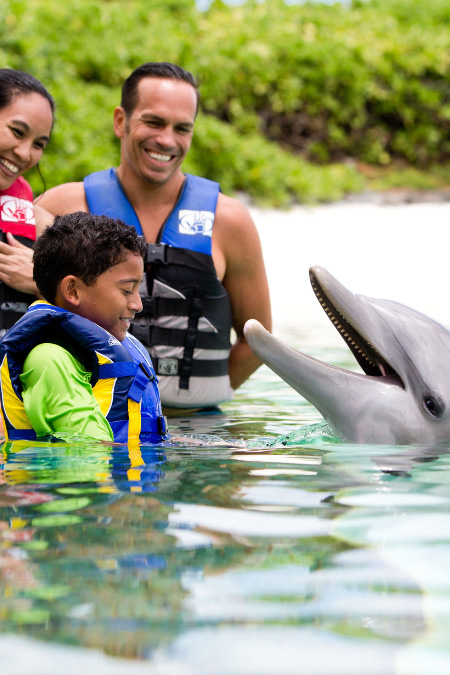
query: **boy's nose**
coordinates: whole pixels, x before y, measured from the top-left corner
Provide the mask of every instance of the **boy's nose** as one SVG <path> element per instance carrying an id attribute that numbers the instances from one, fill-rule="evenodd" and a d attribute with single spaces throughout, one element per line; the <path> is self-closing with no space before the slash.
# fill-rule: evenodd
<path id="1" fill-rule="evenodd" d="M 129 305 L 131 309 L 137 313 L 141 312 L 143 308 L 142 300 L 138 291 L 137 291 L 130 296 L 130 301 Z"/>

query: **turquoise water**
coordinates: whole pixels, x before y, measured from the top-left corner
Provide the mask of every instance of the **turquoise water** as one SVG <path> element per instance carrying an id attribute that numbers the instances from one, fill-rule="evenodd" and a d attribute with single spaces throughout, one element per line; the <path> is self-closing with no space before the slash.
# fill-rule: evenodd
<path id="1" fill-rule="evenodd" d="M 194 447 L 187 441 L 163 450 L 147 447 L 132 451 L 99 445 L 18 445 L 5 449 L 0 483 L 0 655 L 2 675 L 67 673 L 197 675 L 248 675 L 388 673 L 411 674 L 450 673 L 448 634 L 450 619 L 450 448 L 347 446 L 332 436 L 317 411 L 267 369 L 262 367 L 219 414 L 171 420 L 171 430 L 204 442 Z M 352 360 L 344 347 L 326 348 L 300 335 L 288 335 L 290 343 L 300 342 L 308 353 L 346 367 Z"/>

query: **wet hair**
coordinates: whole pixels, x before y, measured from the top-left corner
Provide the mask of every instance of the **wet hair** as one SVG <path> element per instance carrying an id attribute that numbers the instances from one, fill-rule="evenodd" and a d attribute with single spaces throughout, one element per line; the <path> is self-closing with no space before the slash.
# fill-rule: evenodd
<path id="1" fill-rule="evenodd" d="M 4 68 L 0 68 L 0 110 L 10 105 L 18 95 L 28 95 L 33 93 L 37 93 L 46 99 L 49 103 L 52 112 L 53 122 L 55 113 L 55 103 L 53 98 L 41 82 L 31 75 L 21 71 Z"/>
<path id="2" fill-rule="evenodd" d="M 148 62 L 135 69 L 125 81 L 122 88 L 121 106 L 125 111 L 127 118 L 131 115 L 138 103 L 138 85 L 141 80 L 147 78 L 172 79 L 182 81 L 188 83 L 194 88 L 197 98 L 197 104 L 196 113 L 197 115 L 200 99 L 200 95 L 196 78 L 188 71 L 177 65 L 166 62 Z"/>
<path id="3" fill-rule="evenodd" d="M 47 301 L 54 303 L 59 283 L 68 275 L 78 276 L 87 286 L 92 286 L 98 277 L 108 269 L 124 261 L 129 253 L 139 256 L 145 256 L 146 246 L 144 239 L 138 235 L 134 228 L 117 219 L 80 212 L 55 217 L 54 224 L 46 229 L 36 242 L 33 259 L 34 265 L 33 277 L 40 292 Z"/>

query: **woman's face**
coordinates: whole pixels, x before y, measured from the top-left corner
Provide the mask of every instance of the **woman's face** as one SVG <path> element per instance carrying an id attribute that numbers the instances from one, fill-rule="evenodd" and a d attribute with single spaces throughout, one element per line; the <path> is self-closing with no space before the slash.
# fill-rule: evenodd
<path id="1" fill-rule="evenodd" d="M 0 110 L 0 190 L 7 190 L 18 177 L 37 164 L 49 140 L 53 119 L 50 104 L 47 99 L 35 92 L 28 94 L 20 94 L 15 97 L 10 104 Z"/>

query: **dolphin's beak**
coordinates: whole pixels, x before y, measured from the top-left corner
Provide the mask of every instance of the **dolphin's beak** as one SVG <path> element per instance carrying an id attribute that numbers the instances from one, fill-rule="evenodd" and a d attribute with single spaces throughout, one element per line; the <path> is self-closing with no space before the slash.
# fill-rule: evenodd
<path id="1" fill-rule="evenodd" d="M 310 281 L 314 292 L 318 300 L 328 317 L 347 344 L 364 373 L 376 377 L 389 377 L 391 383 L 405 387 L 398 374 L 371 342 L 369 336 L 377 333 L 373 328 L 374 318 L 369 314 L 367 306 L 362 303 L 358 296 L 352 293 L 339 282 L 326 270 L 318 266 L 314 266 L 309 269 Z"/>

